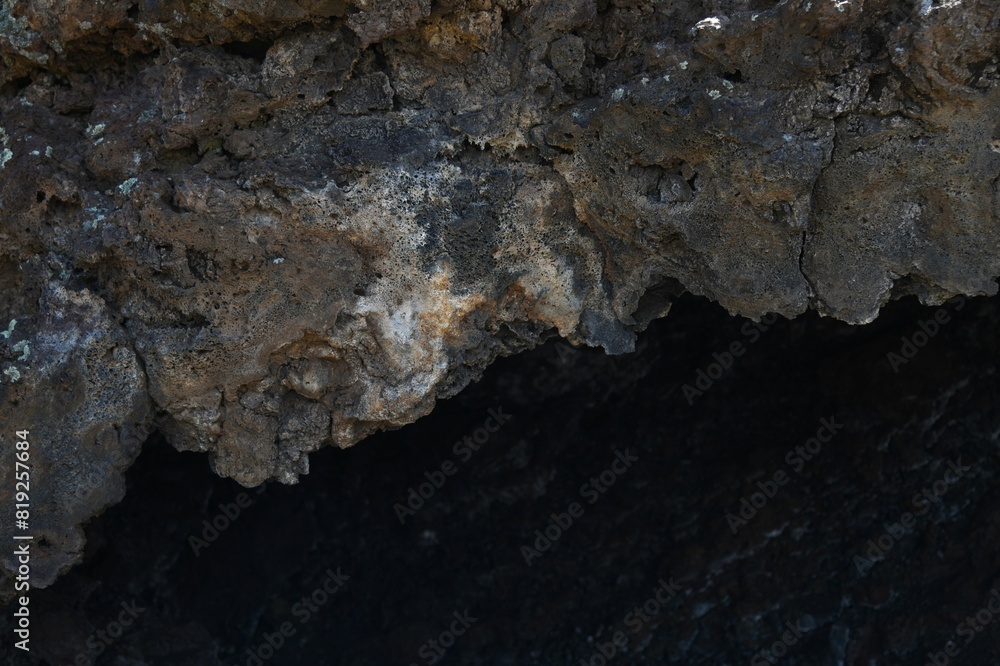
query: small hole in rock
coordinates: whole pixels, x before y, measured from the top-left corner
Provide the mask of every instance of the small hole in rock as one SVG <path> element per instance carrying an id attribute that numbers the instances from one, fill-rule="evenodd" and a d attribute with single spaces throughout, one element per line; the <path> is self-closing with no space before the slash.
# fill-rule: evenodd
<path id="1" fill-rule="evenodd" d="M 267 53 L 274 42 L 260 39 L 252 39 L 244 42 L 232 42 L 223 44 L 223 50 L 231 55 L 234 55 L 254 60 L 261 64 L 265 61 Z"/>

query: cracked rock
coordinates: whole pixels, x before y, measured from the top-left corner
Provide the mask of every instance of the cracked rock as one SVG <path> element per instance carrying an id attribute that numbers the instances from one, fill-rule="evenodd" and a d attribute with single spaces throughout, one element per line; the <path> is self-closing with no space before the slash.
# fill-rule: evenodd
<path id="1" fill-rule="evenodd" d="M 78 525 L 121 496 L 120 475 L 140 446 L 131 436 L 157 410 L 165 436 L 177 449 L 207 452 L 214 470 L 251 487 L 273 477 L 291 483 L 308 469 L 307 453 L 324 445 L 351 446 L 373 432 L 410 423 L 474 380 L 493 359 L 529 348 L 554 335 L 619 354 L 633 349 L 635 335 L 685 291 L 709 297 L 734 314 L 797 316 L 810 308 L 851 323 L 870 322 L 888 300 L 913 293 L 926 303 L 997 292 L 998 42 L 1000 16 L 986 0 L 936 4 L 894 0 L 747 2 L 540 0 L 253 1 L 104 2 L 2 0 L 0 14 L 0 306 L 19 322 L 11 334 L 28 346 L 5 352 L 0 402 L 5 424 L 27 419 L 36 433 L 40 493 L 47 493 L 49 548 L 42 585 L 75 561 L 81 546 Z"/>

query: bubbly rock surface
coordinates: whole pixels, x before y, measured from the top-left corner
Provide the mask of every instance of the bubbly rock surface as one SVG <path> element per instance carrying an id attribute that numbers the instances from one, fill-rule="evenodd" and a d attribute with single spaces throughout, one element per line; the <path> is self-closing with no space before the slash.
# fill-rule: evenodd
<path id="1" fill-rule="evenodd" d="M 270 1 L 0 0 L 0 316 L 11 324 L 0 344 L 0 444 L 7 451 L 17 429 L 32 429 L 37 535 L 47 535 L 35 582 L 44 587 L 82 555 L 79 525 L 122 496 L 122 477 L 154 419 L 173 447 L 208 452 L 214 471 L 251 487 L 273 477 L 290 484 L 308 470 L 308 454 L 326 444 L 349 447 L 375 431 L 411 423 L 476 378 L 494 358 L 524 350 L 555 334 L 614 353 L 629 352 L 639 331 L 685 291 L 713 298 L 733 314 L 797 316 L 810 308 L 851 323 L 869 323 L 888 300 L 910 293 L 935 304 L 955 295 L 995 294 L 1000 271 L 997 218 L 1000 139 L 997 60 L 1000 12 L 986 0 L 678 0 Z"/>

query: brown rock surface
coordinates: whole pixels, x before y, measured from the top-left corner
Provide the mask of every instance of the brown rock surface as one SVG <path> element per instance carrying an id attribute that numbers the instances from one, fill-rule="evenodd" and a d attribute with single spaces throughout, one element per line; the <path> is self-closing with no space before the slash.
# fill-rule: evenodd
<path id="1" fill-rule="evenodd" d="M 375 431 L 410 423 L 468 384 L 496 357 L 529 348 L 553 333 L 616 353 L 631 350 L 635 334 L 685 290 L 716 300 L 734 314 L 798 316 L 809 307 L 852 323 L 870 322 L 889 299 L 911 293 L 932 304 L 956 294 L 994 294 L 1000 267 L 997 245 L 997 48 L 999 15 L 991 2 L 825 0 L 672 2 L 562 0 L 297 2 L 2 0 L 0 4 L 0 307 L 18 322 L 3 353 L 0 410 L 5 445 L 15 424 L 29 423 L 36 436 L 37 533 L 50 535 L 36 581 L 44 586 L 79 556 L 78 525 L 121 496 L 121 473 L 135 455 L 152 407 L 175 448 L 209 452 L 214 470 L 250 486 L 275 477 L 289 484 L 308 469 L 308 453 L 330 443 L 346 448 Z"/>

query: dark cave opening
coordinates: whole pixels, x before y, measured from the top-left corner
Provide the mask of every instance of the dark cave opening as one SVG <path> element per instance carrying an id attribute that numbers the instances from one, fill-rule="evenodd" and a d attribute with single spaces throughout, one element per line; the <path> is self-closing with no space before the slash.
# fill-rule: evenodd
<path id="1" fill-rule="evenodd" d="M 247 489 L 213 475 L 201 454 L 178 453 L 154 435 L 129 473 L 126 499 L 87 526 L 87 561 L 36 595 L 38 663 L 67 664 L 624 664 L 813 664 L 923 663 L 956 639 L 964 663 L 991 664 L 1000 629 L 985 624 L 968 643 L 956 633 L 966 617 L 987 606 L 1000 581 L 996 557 L 1000 500 L 990 486 L 1000 464 L 996 334 L 1000 300 L 978 299 L 924 308 L 911 298 L 889 305 L 874 323 L 859 328 L 813 315 L 759 324 L 726 315 L 720 307 L 687 295 L 640 336 L 636 353 L 616 357 L 555 342 L 494 364 L 484 378 L 416 423 L 342 451 L 327 449 L 312 455 L 312 469 L 299 485 Z"/>

